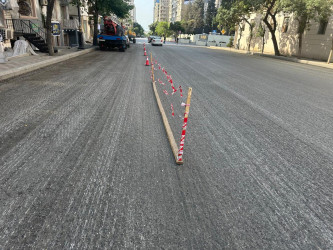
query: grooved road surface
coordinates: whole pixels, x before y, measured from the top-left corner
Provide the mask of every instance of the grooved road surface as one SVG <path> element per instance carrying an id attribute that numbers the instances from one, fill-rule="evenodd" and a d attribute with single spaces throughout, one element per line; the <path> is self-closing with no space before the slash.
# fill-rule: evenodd
<path id="1" fill-rule="evenodd" d="M 16 78 L 0 82 L 0 249 L 263 249 L 333 249 L 333 71 L 280 61 L 207 49 L 175 46 L 147 47 L 172 75 L 175 83 L 194 87 L 188 131 L 185 148 L 184 166 L 176 166 L 169 146 L 150 82 L 148 67 L 144 67 L 142 45 L 137 44 L 124 53 L 98 51 Z"/>

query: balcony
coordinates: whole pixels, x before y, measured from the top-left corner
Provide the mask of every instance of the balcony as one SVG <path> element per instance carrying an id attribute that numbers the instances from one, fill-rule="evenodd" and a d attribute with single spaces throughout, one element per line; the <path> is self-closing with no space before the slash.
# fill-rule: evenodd
<path id="1" fill-rule="evenodd" d="M 61 21 L 61 26 L 63 30 L 75 30 L 79 29 L 79 23 L 77 19 L 65 19 Z"/>

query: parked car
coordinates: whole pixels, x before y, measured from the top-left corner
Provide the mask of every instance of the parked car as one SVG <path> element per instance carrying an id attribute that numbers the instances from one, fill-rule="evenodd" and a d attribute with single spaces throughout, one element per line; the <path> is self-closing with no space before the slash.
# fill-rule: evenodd
<path id="1" fill-rule="evenodd" d="M 151 45 L 155 46 L 153 45 L 158 45 L 162 46 L 163 45 L 163 41 L 161 37 L 158 37 L 156 35 L 153 39 L 152 38 Z"/>

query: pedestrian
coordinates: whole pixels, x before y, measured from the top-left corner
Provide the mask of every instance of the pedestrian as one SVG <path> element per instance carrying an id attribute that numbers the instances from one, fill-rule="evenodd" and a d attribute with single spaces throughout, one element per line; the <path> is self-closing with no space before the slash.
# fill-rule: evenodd
<path id="1" fill-rule="evenodd" d="M 178 36 L 176 39 L 177 45 L 179 41 L 179 40 Z"/>

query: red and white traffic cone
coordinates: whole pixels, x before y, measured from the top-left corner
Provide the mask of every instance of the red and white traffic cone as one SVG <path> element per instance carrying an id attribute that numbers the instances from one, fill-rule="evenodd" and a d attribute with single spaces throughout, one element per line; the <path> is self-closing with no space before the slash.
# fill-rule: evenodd
<path id="1" fill-rule="evenodd" d="M 150 66 L 149 60 L 147 55 L 146 62 L 145 66 Z"/>
<path id="2" fill-rule="evenodd" d="M 144 52 L 144 56 L 147 56 L 146 49 Z"/>

